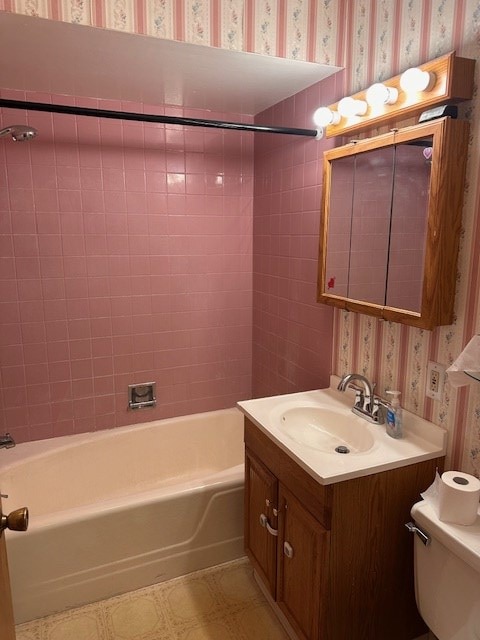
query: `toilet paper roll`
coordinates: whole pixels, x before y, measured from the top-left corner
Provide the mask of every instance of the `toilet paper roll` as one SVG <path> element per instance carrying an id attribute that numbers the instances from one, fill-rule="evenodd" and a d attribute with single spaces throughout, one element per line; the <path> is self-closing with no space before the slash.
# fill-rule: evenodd
<path id="1" fill-rule="evenodd" d="M 480 494 L 480 481 L 472 475 L 457 471 L 447 471 L 442 474 L 439 489 L 439 518 L 441 521 L 464 525 L 468 525 L 472 524 L 476 521 L 479 504 Z"/>

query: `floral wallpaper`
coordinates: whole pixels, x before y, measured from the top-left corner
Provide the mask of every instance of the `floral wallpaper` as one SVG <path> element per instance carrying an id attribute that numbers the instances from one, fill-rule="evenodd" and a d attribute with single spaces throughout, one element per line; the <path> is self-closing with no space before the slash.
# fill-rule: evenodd
<path id="1" fill-rule="evenodd" d="M 315 2 L 304 0 L 89 0 L 0 0 L 0 9 L 33 16 L 141 34 L 242 51 L 247 51 L 302 60 L 320 61 L 333 64 L 337 57 L 337 39 L 338 13 L 345 3 L 334 0 Z"/>
<path id="2" fill-rule="evenodd" d="M 366 318 L 357 314 L 338 313 L 338 345 L 332 369 L 340 375 L 355 368 L 376 380 L 379 393 L 388 388 L 401 388 L 404 407 L 446 428 L 449 433 L 449 466 L 480 475 L 479 391 L 477 387 L 453 389 L 446 378 L 442 400 L 434 401 L 425 397 L 426 370 L 429 359 L 449 366 L 475 332 L 480 330 L 479 298 L 477 285 L 479 274 L 478 250 L 480 239 L 477 206 L 479 192 L 478 175 L 479 171 L 478 154 L 479 142 L 478 97 L 475 89 L 475 99 L 461 107 L 462 115 L 471 121 L 462 235 L 457 278 L 457 288 L 454 324 L 431 332 Z M 412 65 L 454 50 L 461 56 L 477 59 L 480 51 L 480 3 L 472 0 L 432 0 L 405 0 L 401 2 L 386 0 L 362 0 L 351 4 L 351 47 L 346 46 L 345 65 L 350 79 L 347 91 L 353 92 L 366 87 L 373 81 L 387 78 Z M 476 85 L 479 71 L 476 67 Z"/>
<path id="3" fill-rule="evenodd" d="M 478 59 L 480 49 L 480 1 L 474 0 L 128 0 L 0 0 L 0 10 L 212 46 L 345 66 L 345 93 L 352 93 L 368 86 L 371 82 L 389 77 L 412 65 L 454 50 L 461 56 Z M 454 390 L 446 379 L 442 401 L 433 401 L 425 397 L 425 375 L 428 361 L 433 360 L 447 366 L 454 360 L 473 334 L 480 331 L 479 259 L 480 223 L 478 219 L 479 179 L 479 101 L 477 90 L 473 101 L 462 106 L 461 113 L 471 121 L 471 127 L 461 246 L 459 261 L 455 320 L 453 325 L 430 332 L 379 321 L 353 313 L 335 312 L 335 348 L 332 369 L 336 374 L 357 370 L 375 380 L 380 394 L 388 387 L 401 388 L 404 407 L 449 429 L 449 466 L 480 475 L 480 385 Z"/>

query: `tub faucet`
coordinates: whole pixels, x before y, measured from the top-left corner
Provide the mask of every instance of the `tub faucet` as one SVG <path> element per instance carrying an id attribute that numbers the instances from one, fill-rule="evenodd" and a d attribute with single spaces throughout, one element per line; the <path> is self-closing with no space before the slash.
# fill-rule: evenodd
<path id="1" fill-rule="evenodd" d="M 338 390 L 345 392 L 347 388 L 352 388 L 356 391 L 355 401 L 352 412 L 370 422 L 377 424 L 383 424 L 384 420 L 383 405 L 381 400 L 375 396 L 373 391 L 374 386 L 365 376 L 355 373 L 351 373 L 342 377 L 338 386 Z M 361 386 L 354 383 L 356 380 Z"/>
<path id="2" fill-rule="evenodd" d="M 15 446 L 15 442 L 12 436 L 8 433 L 4 434 L 6 435 L 1 435 L 0 438 L 0 448 L 11 448 Z"/>

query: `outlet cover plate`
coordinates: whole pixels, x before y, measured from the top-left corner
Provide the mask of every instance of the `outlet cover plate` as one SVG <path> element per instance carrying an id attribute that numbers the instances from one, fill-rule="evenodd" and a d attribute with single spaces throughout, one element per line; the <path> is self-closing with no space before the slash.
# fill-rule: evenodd
<path id="1" fill-rule="evenodd" d="M 446 367 L 442 364 L 431 361 L 429 361 L 427 366 L 426 387 L 426 396 L 435 400 L 439 400 L 442 398 Z"/>

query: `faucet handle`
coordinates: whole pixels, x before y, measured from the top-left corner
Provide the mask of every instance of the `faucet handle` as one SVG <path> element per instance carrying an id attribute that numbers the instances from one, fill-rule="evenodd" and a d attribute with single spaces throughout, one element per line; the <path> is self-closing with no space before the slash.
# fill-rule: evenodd
<path id="1" fill-rule="evenodd" d="M 357 388 L 355 390 L 355 397 L 354 406 L 363 408 L 364 402 L 364 397 L 363 392 L 361 389 Z M 352 387 L 355 385 L 351 385 Z"/>
<path id="2" fill-rule="evenodd" d="M 365 393 L 365 390 L 361 387 L 352 382 L 348 383 L 348 387 L 355 391 L 355 396 L 354 407 L 360 408 L 364 412 L 371 412 L 372 406 L 372 397 Z"/>
<path id="3" fill-rule="evenodd" d="M 0 437 L 0 448 L 11 448 L 15 446 L 15 442 L 12 436 L 8 432 L 4 435 Z"/>
<path id="4" fill-rule="evenodd" d="M 381 398 L 377 396 L 374 396 L 372 407 L 372 416 L 374 419 L 375 423 L 380 424 L 385 424 L 385 410 L 389 409 L 389 404 Z"/>

